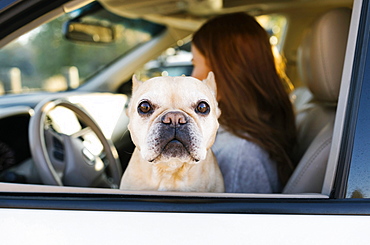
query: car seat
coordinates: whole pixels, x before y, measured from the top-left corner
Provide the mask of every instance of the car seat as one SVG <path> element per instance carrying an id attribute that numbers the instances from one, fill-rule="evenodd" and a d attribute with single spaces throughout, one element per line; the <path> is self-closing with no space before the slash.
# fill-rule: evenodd
<path id="1" fill-rule="evenodd" d="M 336 109 L 338 98 L 347 41 L 351 14 L 351 10 L 347 8 L 340 8 L 331 10 L 323 14 L 305 33 L 298 51 L 298 68 L 302 81 L 306 86 L 307 91 L 301 88 L 297 91 L 293 91 L 293 97 L 299 98 L 299 95 L 305 95 L 305 98 L 299 100 L 301 104 L 296 104 L 296 117 L 298 146 L 293 161 L 298 162 L 297 167 L 284 188 L 283 193 L 320 193 L 321 191 L 330 150 Z"/>

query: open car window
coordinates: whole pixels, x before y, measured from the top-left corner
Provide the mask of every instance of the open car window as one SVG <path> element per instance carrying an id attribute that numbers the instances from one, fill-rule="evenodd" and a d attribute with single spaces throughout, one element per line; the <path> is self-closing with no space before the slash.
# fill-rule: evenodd
<path id="1" fill-rule="evenodd" d="M 89 82 L 90 78 L 101 72 L 106 68 L 132 51 L 149 42 L 164 32 L 164 26 L 138 18 L 127 18 L 118 16 L 100 8 L 96 10 L 91 5 L 87 8 L 77 10 L 61 16 L 20 37 L 0 50 L 0 93 L 3 95 L 36 91 L 64 91 L 77 88 L 82 85 Z M 0 191 L 31 192 L 53 192 L 102 193 L 139 195 L 200 196 L 218 196 L 268 198 L 328 198 L 330 193 L 270 194 L 244 194 L 176 193 L 170 193 L 137 192 L 92 188 L 58 187 L 45 185 L 20 185 L 8 183 L 1 183 Z M 161 75 L 162 76 L 190 75 L 192 67 L 189 45 L 190 38 L 177 41 L 177 47 L 166 49 L 160 57 L 149 62 L 139 71 L 140 79 L 144 80 L 149 77 Z M 282 15 L 264 15 L 257 18 L 271 36 L 270 41 L 279 52 L 285 44 L 284 39 L 286 30 L 289 26 L 286 18 Z M 121 120 L 128 124 L 124 112 L 130 96 L 116 95 L 119 101 L 114 107 L 115 122 Z M 108 111 L 96 116 L 104 119 L 109 124 L 113 124 Z M 116 129 L 115 125 L 109 125 L 108 139 Z M 26 107 L 27 120 L 33 114 L 33 109 Z M 91 103 L 87 107 L 94 115 L 95 104 Z M 103 105 L 105 100 L 100 100 L 96 105 Z M 118 138 L 126 137 L 128 134 L 120 134 Z M 78 127 L 72 134 L 81 129 Z M 86 11 L 82 16 L 80 11 Z M 331 166 L 337 164 L 332 161 Z M 84 31 L 79 30 L 83 27 Z M 164 49 L 157 52 L 161 53 Z M 128 132 L 124 130 L 119 132 Z"/>

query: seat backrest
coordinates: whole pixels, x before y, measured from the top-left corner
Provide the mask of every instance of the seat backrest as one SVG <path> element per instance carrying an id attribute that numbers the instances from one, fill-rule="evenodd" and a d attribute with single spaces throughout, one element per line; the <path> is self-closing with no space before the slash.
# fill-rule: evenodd
<path id="1" fill-rule="evenodd" d="M 308 99 L 305 103 L 300 103 L 296 108 L 297 137 L 298 143 L 294 160 L 299 164 L 282 192 L 287 193 L 321 192 L 322 184 L 326 168 L 331 142 L 334 121 L 339 92 L 340 85 L 351 15 L 351 10 L 347 8 L 337 8 L 324 13 L 306 32 L 298 51 L 298 67 L 302 81 L 306 86 L 308 91 L 302 93 L 302 87 L 296 95 L 298 99 L 299 93 L 304 94 Z"/>
<path id="2" fill-rule="evenodd" d="M 283 193 L 320 193 L 321 191 L 325 175 L 325 172 L 331 146 L 333 129 L 333 122 L 329 121 L 315 138 L 312 143 L 307 150 L 306 154 L 304 154 L 301 160 L 296 169 L 290 178 L 283 191 Z"/>

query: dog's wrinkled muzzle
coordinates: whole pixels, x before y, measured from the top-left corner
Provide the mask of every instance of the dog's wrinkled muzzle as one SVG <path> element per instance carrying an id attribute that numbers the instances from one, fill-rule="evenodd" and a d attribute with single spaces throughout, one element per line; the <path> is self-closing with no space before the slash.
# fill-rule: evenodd
<path id="1" fill-rule="evenodd" d="M 155 144 L 154 148 L 157 154 L 162 157 L 167 158 L 171 158 L 188 159 L 190 156 L 195 161 L 199 160 L 194 156 L 195 146 L 197 140 L 193 138 L 194 134 L 191 130 L 191 125 L 189 122 L 189 116 L 182 112 L 176 111 L 172 112 L 169 112 L 162 116 L 160 120 L 160 124 L 157 132 L 158 134 L 158 139 Z"/>

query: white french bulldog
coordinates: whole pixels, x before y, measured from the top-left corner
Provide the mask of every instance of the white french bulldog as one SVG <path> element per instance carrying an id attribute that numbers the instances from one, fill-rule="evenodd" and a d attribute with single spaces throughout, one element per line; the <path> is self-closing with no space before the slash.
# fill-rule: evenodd
<path id="1" fill-rule="evenodd" d="M 211 149 L 214 142 L 219 125 L 218 120 L 220 113 L 216 99 L 216 86 L 213 73 L 211 71 L 206 80 L 201 81 L 192 77 L 156 77 L 143 82 L 139 81 L 133 75 L 133 94 L 127 111 L 130 121 L 128 127 L 133 141 L 136 147 L 126 170 L 121 180 L 120 189 L 129 190 L 189 191 L 200 192 L 224 192 L 224 182 L 215 157 Z"/>

